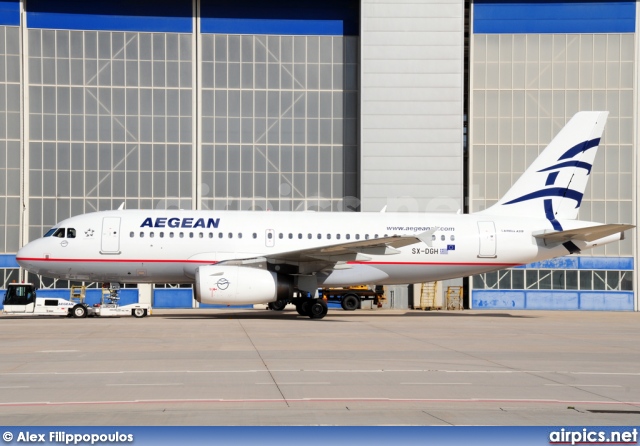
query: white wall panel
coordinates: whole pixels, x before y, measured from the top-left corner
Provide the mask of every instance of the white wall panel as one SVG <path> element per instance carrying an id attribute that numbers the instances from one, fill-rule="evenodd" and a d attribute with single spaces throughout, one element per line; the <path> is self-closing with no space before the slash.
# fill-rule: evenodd
<path id="1" fill-rule="evenodd" d="M 412 2 L 404 0 L 361 0 L 361 100 L 360 104 L 361 182 L 362 211 L 376 211 L 386 204 L 391 209 L 414 211 L 436 210 L 454 212 L 462 207 L 463 187 L 462 183 L 463 157 L 463 69 L 464 5 L 462 0 L 425 0 Z M 412 198 L 412 206 L 394 206 L 399 203 L 406 203 L 407 196 Z"/>

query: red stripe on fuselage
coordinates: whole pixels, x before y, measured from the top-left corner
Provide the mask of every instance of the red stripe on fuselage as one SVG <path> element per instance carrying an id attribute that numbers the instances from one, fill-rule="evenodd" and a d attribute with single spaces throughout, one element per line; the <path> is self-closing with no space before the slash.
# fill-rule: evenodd
<path id="1" fill-rule="evenodd" d="M 73 263 L 82 262 L 105 263 L 202 263 L 204 264 L 219 263 L 215 260 L 194 260 L 182 259 L 178 260 L 170 259 L 90 259 L 62 258 L 16 258 L 17 261 L 60 262 L 75 262 Z"/>
<path id="2" fill-rule="evenodd" d="M 459 266 L 489 266 L 512 267 L 522 265 L 521 263 L 506 263 L 474 262 L 382 262 L 360 261 L 348 261 L 347 264 L 377 265 L 436 265 Z"/>
<path id="3" fill-rule="evenodd" d="M 218 261 L 212 260 L 164 259 L 122 259 L 104 258 L 100 259 L 58 258 L 16 258 L 17 261 L 57 262 L 72 262 L 76 263 L 81 262 L 104 263 L 196 263 L 205 264 L 218 263 Z M 358 261 L 348 261 L 347 264 L 362 265 L 424 265 L 457 266 L 487 266 L 510 267 L 521 265 L 520 263 L 461 262 L 380 262 Z"/>

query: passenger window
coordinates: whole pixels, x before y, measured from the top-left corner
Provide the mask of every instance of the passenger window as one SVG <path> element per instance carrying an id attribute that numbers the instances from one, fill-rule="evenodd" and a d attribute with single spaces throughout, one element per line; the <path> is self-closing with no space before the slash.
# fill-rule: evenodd
<path id="1" fill-rule="evenodd" d="M 253 233 L 252 235 L 253 239 L 256 239 L 257 237 L 257 233 Z"/>
<path id="2" fill-rule="evenodd" d="M 308 233 L 308 239 L 312 239 L 312 234 L 310 233 Z"/>
<path id="3" fill-rule="evenodd" d="M 268 239 L 272 239 L 273 237 L 273 235 L 270 231 L 267 235 Z"/>
<path id="4" fill-rule="evenodd" d="M 184 233 L 182 232 L 180 232 L 179 235 L 180 238 L 184 238 Z"/>
<path id="5" fill-rule="evenodd" d="M 368 240 L 369 239 L 369 235 L 367 234 L 365 234 L 365 239 Z"/>
<path id="6" fill-rule="evenodd" d="M 223 233 L 220 232 L 218 236 L 220 237 L 218 238 L 223 238 Z"/>
<path id="7" fill-rule="evenodd" d="M 377 239 L 378 238 L 378 234 L 375 234 L 374 238 Z"/>
<path id="8" fill-rule="evenodd" d="M 44 305 L 47 306 L 58 306 L 58 299 L 45 299 Z"/>
<path id="9" fill-rule="evenodd" d="M 76 236 L 76 230 L 72 228 L 68 228 L 67 231 L 67 238 L 75 238 Z"/>
<path id="10" fill-rule="evenodd" d="M 140 234 L 140 238 L 144 238 L 144 232 L 141 231 Z"/>
<path id="11" fill-rule="evenodd" d="M 331 234 L 327 234 L 327 239 L 331 239 Z"/>
<path id="12" fill-rule="evenodd" d="M 441 241 L 445 241 L 446 238 L 444 234 L 442 235 L 441 236 Z"/>
<path id="13" fill-rule="evenodd" d="M 279 239 L 283 239 L 283 233 L 279 233 Z"/>
<path id="14" fill-rule="evenodd" d="M 350 234 L 346 234 L 346 236 L 345 236 L 347 240 L 350 240 Z"/>
<path id="15" fill-rule="evenodd" d="M 298 235 L 298 239 L 302 239 L 303 237 L 303 236 L 300 232 Z"/>
<path id="16" fill-rule="evenodd" d="M 436 240 L 436 236 L 434 235 L 432 235 L 432 241 L 435 241 Z"/>
<path id="17" fill-rule="evenodd" d="M 238 233 L 238 238 L 241 239 L 242 237 L 242 233 Z"/>
<path id="18" fill-rule="evenodd" d="M 321 234 L 319 233 L 318 232 L 317 239 L 321 239 Z"/>
<path id="19" fill-rule="evenodd" d="M 130 232 L 130 238 L 133 238 L 134 236 L 134 232 Z"/>
<path id="20" fill-rule="evenodd" d="M 160 238 L 164 238 L 164 232 L 160 232 L 159 235 Z"/>
<path id="21" fill-rule="evenodd" d="M 455 235 L 451 235 L 450 238 L 451 241 L 455 241 Z"/>
<path id="22" fill-rule="evenodd" d="M 169 235 L 170 238 L 174 238 L 174 233 L 172 232 L 170 232 Z"/>
<path id="23" fill-rule="evenodd" d="M 228 233 L 228 237 L 231 238 L 233 238 L 233 234 L 232 233 Z"/>
<path id="24" fill-rule="evenodd" d="M 199 233 L 199 238 L 204 238 L 204 234 L 203 233 Z"/>
<path id="25" fill-rule="evenodd" d="M 209 238 L 213 238 L 213 233 L 210 232 L 209 234 Z"/>
<path id="26" fill-rule="evenodd" d="M 340 239 L 341 238 L 340 234 L 337 234 L 336 237 L 336 239 Z"/>
<path id="27" fill-rule="evenodd" d="M 150 238 L 153 238 L 154 236 L 154 232 L 152 232 L 154 231 L 150 232 Z"/>
<path id="28" fill-rule="evenodd" d="M 356 240 L 359 240 L 360 238 L 360 234 L 356 234 L 355 237 Z"/>
<path id="29" fill-rule="evenodd" d="M 189 233 L 189 238 L 193 238 L 194 237 L 194 233 L 192 232 Z"/>
<path id="30" fill-rule="evenodd" d="M 292 239 L 293 238 L 293 234 L 291 233 L 289 233 L 288 236 L 289 239 Z"/>

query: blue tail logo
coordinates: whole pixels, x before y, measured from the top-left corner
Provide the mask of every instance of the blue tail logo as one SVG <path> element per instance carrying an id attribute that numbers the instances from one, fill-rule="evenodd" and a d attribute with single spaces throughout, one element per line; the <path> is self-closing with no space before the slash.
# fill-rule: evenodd
<path id="1" fill-rule="evenodd" d="M 560 223 L 556 220 L 553 208 L 553 202 L 551 198 L 556 197 L 568 198 L 576 201 L 576 209 L 580 206 L 584 193 L 568 188 L 570 187 L 555 186 L 555 183 L 561 169 L 570 168 L 578 168 L 585 169 L 588 176 L 591 172 L 592 164 L 578 160 L 570 160 L 574 157 L 583 153 L 592 148 L 599 146 L 600 138 L 597 138 L 579 143 L 566 151 L 559 157 L 556 164 L 537 171 L 538 173 L 549 172 L 544 186 L 551 186 L 524 195 L 504 203 L 506 205 L 519 203 L 540 198 L 551 197 L 544 200 L 544 206 L 545 214 L 556 230 L 562 230 Z"/>

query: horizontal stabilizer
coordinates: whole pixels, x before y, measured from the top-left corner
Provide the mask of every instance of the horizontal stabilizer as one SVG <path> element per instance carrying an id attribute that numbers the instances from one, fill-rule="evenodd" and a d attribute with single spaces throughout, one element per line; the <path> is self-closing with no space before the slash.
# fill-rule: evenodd
<path id="1" fill-rule="evenodd" d="M 544 240 L 546 244 L 555 243 L 564 243 L 570 241 L 580 241 L 591 242 L 635 227 L 634 225 L 622 224 L 607 224 L 581 228 L 561 231 L 536 234 L 533 236 L 538 239 Z"/>

